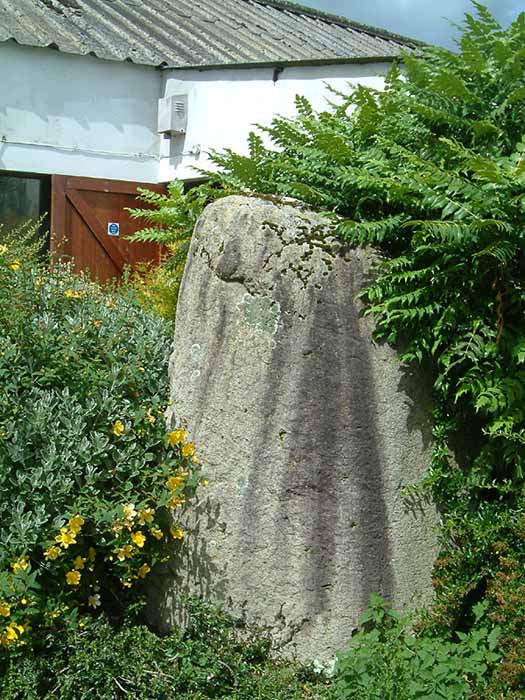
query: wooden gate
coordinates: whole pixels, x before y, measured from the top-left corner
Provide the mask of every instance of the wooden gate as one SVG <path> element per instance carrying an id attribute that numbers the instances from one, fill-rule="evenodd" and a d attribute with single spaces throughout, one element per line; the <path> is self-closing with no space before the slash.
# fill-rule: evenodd
<path id="1" fill-rule="evenodd" d="M 166 192 L 164 185 L 64 176 L 53 176 L 51 186 L 51 252 L 74 259 L 75 271 L 88 271 L 91 277 L 102 282 L 121 276 L 126 265 L 134 266 L 137 262 L 148 261 L 160 262 L 163 248 L 155 244 L 130 242 L 126 237 L 143 227 L 145 222 L 132 219 L 124 207 L 148 208 L 144 204 L 136 202 L 137 188 L 141 187 L 160 192 Z"/>

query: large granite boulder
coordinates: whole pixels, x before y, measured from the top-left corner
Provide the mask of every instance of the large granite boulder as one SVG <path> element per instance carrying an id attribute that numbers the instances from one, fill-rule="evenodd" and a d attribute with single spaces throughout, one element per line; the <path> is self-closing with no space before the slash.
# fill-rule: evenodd
<path id="1" fill-rule="evenodd" d="M 366 280 L 373 254 L 363 250 L 348 250 L 330 236 L 326 220 L 313 213 L 259 199 L 238 196 L 222 199 L 207 208 L 197 225 L 180 294 L 171 367 L 171 424 L 185 426 L 196 443 L 209 483 L 191 517 L 194 531 L 176 554 L 172 573 L 163 579 L 162 616 L 169 621 L 181 593 L 191 591 L 224 601 L 231 612 L 269 628 L 289 656 L 326 659 L 347 643 L 372 591 L 381 593 L 400 608 L 417 606 L 431 599 L 431 574 L 436 542 L 436 510 L 406 499 L 403 488 L 421 479 L 429 463 L 429 401 L 423 377 L 411 377 L 402 370 L 392 347 L 375 345 L 371 339 L 372 321 L 364 317 L 356 296 Z"/>

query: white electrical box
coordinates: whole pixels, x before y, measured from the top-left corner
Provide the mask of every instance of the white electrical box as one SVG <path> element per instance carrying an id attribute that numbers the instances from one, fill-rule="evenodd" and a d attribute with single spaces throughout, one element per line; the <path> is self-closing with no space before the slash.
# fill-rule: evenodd
<path id="1" fill-rule="evenodd" d="M 158 132 L 162 134 L 171 134 L 178 135 L 185 134 L 187 129 L 188 103 L 188 95 L 173 95 L 171 96 L 159 99 L 158 105 Z"/>

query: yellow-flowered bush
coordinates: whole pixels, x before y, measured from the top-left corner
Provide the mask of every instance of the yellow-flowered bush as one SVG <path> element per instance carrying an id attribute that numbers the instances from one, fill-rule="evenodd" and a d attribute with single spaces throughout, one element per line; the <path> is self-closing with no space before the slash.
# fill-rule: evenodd
<path id="1" fill-rule="evenodd" d="M 122 618 L 128 605 L 140 602 L 150 573 L 185 534 L 177 517 L 190 501 L 200 479 L 195 449 L 182 426 L 167 432 L 164 421 L 168 392 L 166 369 L 172 330 L 167 322 L 142 308 L 127 287 L 103 289 L 63 264 L 40 263 L 33 252 L 14 239 L 0 245 L 0 297 L 10 302 L 0 305 L 0 654 L 31 645 L 48 631 L 77 624 L 83 615 L 103 612 L 115 621 Z"/>

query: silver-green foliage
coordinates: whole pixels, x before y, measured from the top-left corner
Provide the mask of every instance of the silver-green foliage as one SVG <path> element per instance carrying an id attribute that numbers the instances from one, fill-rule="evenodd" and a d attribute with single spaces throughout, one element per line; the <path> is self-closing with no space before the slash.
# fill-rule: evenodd
<path id="1" fill-rule="evenodd" d="M 153 314 L 144 311 L 126 286 L 102 288 L 83 276 L 74 274 L 69 265 L 37 260 L 36 250 L 25 247 L 18 231 L 0 245 L 0 297 L 7 303 L 0 303 L 0 656 L 28 648 L 42 638 L 43 630 L 74 623 L 78 614 L 102 608 L 117 617 L 143 594 L 143 581 L 155 563 L 166 556 L 173 516 L 166 479 L 183 471 L 190 477 L 181 480 L 188 497 L 198 482 L 197 465 L 180 453 L 180 446 L 169 443 L 164 418 L 168 397 L 167 365 L 171 336 L 169 324 Z"/>

